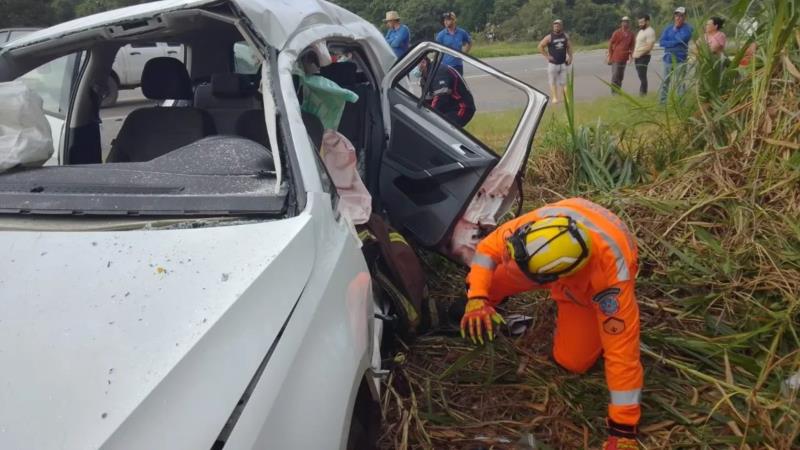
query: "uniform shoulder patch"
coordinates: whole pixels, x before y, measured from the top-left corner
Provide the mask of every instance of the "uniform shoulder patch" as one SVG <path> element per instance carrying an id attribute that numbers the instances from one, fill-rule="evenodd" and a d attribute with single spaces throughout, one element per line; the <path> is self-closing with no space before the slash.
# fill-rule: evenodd
<path id="1" fill-rule="evenodd" d="M 613 335 L 618 335 L 622 333 L 625 329 L 625 322 L 621 319 L 614 317 L 610 317 L 603 322 L 603 330 L 607 333 Z"/>
<path id="2" fill-rule="evenodd" d="M 611 316 L 615 314 L 619 311 L 619 295 L 621 291 L 619 288 L 609 288 L 599 293 L 593 297 L 592 301 L 598 304 L 599 309 L 607 316 Z"/>

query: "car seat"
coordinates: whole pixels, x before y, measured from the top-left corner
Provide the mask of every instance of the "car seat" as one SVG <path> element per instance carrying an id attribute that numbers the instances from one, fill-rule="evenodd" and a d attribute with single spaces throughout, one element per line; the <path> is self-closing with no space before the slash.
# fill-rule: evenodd
<path id="1" fill-rule="evenodd" d="M 240 117 L 250 110 L 262 109 L 261 104 L 257 96 L 258 83 L 248 77 L 233 73 L 218 73 L 211 76 L 211 82 L 200 85 L 196 88 L 194 106 L 207 112 L 212 116 L 217 134 L 239 134 L 236 129 Z"/>
<path id="2" fill-rule="evenodd" d="M 180 106 L 168 107 L 155 106 L 137 109 L 128 115 L 123 124 L 117 137 L 113 142 L 106 162 L 139 162 L 148 161 L 215 133 L 212 119 L 208 113 L 197 108 Z M 192 83 L 186 68 L 182 62 L 169 56 L 150 59 L 144 66 L 141 83 L 142 91 L 145 97 L 152 100 L 193 100 Z"/>
<path id="3" fill-rule="evenodd" d="M 246 138 L 259 143 L 268 148 L 270 148 L 264 113 L 264 110 L 248 110 L 240 116 L 236 125 L 236 135 Z M 314 115 L 306 112 L 302 112 L 302 118 L 308 134 L 317 149 L 321 148 L 321 143 L 324 130 L 320 119 Z"/>

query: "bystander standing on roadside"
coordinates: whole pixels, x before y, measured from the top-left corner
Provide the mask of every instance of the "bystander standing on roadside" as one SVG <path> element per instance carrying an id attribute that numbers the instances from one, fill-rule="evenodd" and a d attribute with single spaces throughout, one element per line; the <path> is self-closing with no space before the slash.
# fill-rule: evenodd
<path id="1" fill-rule="evenodd" d="M 548 79 L 550 88 L 552 103 L 555 104 L 559 103 L 559 91 L 566 97 L 567 73 L 567 68 L 571 65 L 573 57 L 573 51 L 571 43 L 568 36 L 563 30 L 563 21 L 560 19 L 555 19 L 552 25 L 552 32 L 543 38 L 538 45 L 539 52 L 548 60 Z"/>
<path id="2" fill-rule="evenodd" d="M 469 53 L 472 43 L 470 34 L 465 30 L 456 26 L 456 16 L 454 12 L 449 12 L 442 15 L 444 28 L 436 35 L 436 42 L 452 49 L 465 53 Z M 463 63 L 462 59 L 445 54 L 442 62 L 454 68 L 463 76 Z"/>
<path id="3" fill-rule="evenodd" d="M 630 20 L 628 16 L 624 16 L 621 20 L 620 28 L 614 31 L 609 42 L 607 54 L 607 64 L 611 65 L 612 71 L 611 81 L 612 87 L 611 91 L 614 96 L 621 88 L 627 63 L 631 58 L 635 43 L 635 36 L 630 29 Z"/>
<path id="4" fill-rule="evenodd" d="M 398 59 L 405 55 L 409 48 L 410 34 L 408 27 L 400 22 L 400 17 L 397 11 L 387 11 L 384 22 L 388 30 L 386 31 L 385 39 L 392 49 Z"/>
<path id="5" fill-rule="evenodd" d="M 748 67 L 755 55 L 755 52 L 757 48 L 757 44 L 755 42 L 751 42 L 745 50 L 744 54 L 739 63 L 739 67 L 744 68 Z"/>
<path id="6" fill-rule="evenodd" d="M 743 20 L 743 23 L 739 25 L 746 36 L 747 41 L 749 42 L 739 63 L 739 68 L 747 68 L 751 63 L 755 56 L 757 45 L 754 38 L 758 25 L 757 21 L 751 18 Z"/>
<path id="7" fill-rule="evenodd" d="M 660 45 L 664 50 L 663 62 L 664 64 L 664 75 L 661 86 L 660 93 L 660 101 L 662 104 L 666 103 L 667 96 L 669 89 L 671 83 L 676 83 L 678 90 L 682 95 L 683 88 L 681 80 L 675 80 L 681 77 L 682 67 L 686 61 L 688 56 L 688 49 L 693 33 L 693 28 L 686 21 L 686 7 L 679 7 L 674 10 L 673 17 L 673 23 L 667 26 L 662 33 L 660 40 Z"/>
<path id="8" fill-rule="evenodd" d="M 639 30 L 636 36 L 635 46 L 632 57 L 640 83 L 640 87 L 639 92 L 642 97 L 648 94 L 648 83 L 647 72 L 651 57 L 651 53 L 654 47 L 656 40 L 655 32 L 650 25 L 650 16 L 645 14 L 638 18 L 638 24 Z"/>
<path id="9" fill-rule="evenodd" d="M 712 17 L 705 23 L 705 33 L 704 38 L 707 45 L 708 45 L 711 52 L 716 55 L 723 55 L 727 40 L 725 33 L 721 31 L 724 21 L 721 17 Z"/>

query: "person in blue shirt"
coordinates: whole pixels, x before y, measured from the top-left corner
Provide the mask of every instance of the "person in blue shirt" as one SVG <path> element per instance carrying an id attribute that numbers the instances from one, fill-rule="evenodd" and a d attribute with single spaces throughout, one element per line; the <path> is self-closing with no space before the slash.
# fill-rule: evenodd
<path id="1" fill-rule="evenodd" d="M 387 28 L 385 39 L 392 49 L 398 59 L 405 55 L 409 48 L 410 36 L 410 32 L 407 26 L 400 23 L 400 17 L 397 11 L 388 11 L 384 20 Z"/>
<path id="2" fill-rule="evenodd" d="M 445 28 L 436 35 L 436 42 L 450 48 L 467 54 L 471 50 L 472 43 L 470 34 L 463 29 L 456 26 L 456 16 L 454 12 L 449 12 L 442 15 Z M 460 75 L 463 75 L 463 61 L 459 58 L 449 55 L 444 55 L 443 59 L 443 63 L 452 67 L 458 71 Z"/>
<path id="3" fill-rule="evenodd" d="M 664 30 L 660 39 L 660 45 L 664 50 L 663 62 L 664 64 L 664 75 L 661 86 L 660 93 L 660 102 L 665 104 L 671 80 L 680 76 L 679 70 L 684 70 L 680 67 L 686 62 L 688 55 L 688 47 L 692 37 L 693 29 L 686 21 L 686 10 L 683 6 L 675 9 L 673 16 L 673 24 L 668 25 Z M 677 80 L 677 88 L 682 95 L 683 88 L 681 83 Z"/>

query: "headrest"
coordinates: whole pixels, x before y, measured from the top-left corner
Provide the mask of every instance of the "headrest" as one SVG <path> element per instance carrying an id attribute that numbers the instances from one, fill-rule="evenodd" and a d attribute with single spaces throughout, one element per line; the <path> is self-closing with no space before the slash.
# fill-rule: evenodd
<path id="1" fill-rule="evenodd" d="M 191 79 L 185 66 L 182 62 L 174 58 L 168 57 L 159 57 L 148 60 L 145 65 L 142 74 L 141 86 L 144 96 L 149 99 L 158 100 L 174 99 L 175 100 L 192 100 L 193 98 Z"/>
<path id="2" fill-rule="evenodd" d="M 357 74 L 357 65 L 349 61 L 332 64 L 328 66 L 321 68 L 320 75 L 330 80 L 335 82 L 341 86 L 351 86 L 357 83 L 358 79 Z"/>
<path id="3" fill-rule="evenodd" d="M 211 78 L 212 94 L 217 97 L 239 97 L 243 96 L 243 92 L 239 75 L 232 73 L 220 73 L 218 74 L 213 74 Z"/>
<path id="4" fill-rule="evenodd" d="M 212 75 L 211 79 L 212 93 L 215 97 L 228 98 L 240 98 L 254 95 L 258 89 L 258 77 L 254 76 L 250 76 L 232 73 L 220 73 Z"/>

